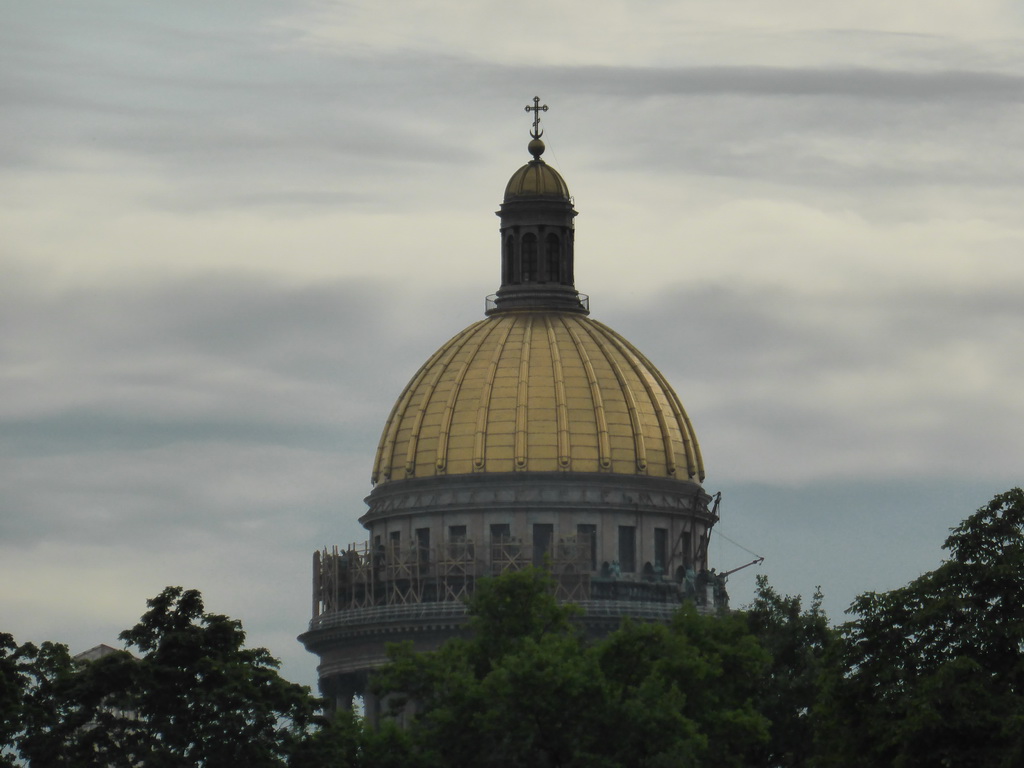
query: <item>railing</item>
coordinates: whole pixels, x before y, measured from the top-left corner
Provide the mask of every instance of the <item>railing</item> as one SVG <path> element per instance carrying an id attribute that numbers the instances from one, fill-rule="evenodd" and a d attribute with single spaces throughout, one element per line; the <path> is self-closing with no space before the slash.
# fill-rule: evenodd
<path id="1" fill-rule="evenodd" d="M 497 304 L 498 298 L 497 294 L 492 294 L 485 297 L 485 314 L 488 314 L 497 309 Z M 590 310 L 590 299 L 589 295 L 581 293 L 577 293 L 578 303 L 580 308 L 587 312 Z"/>
<path id="2" fill-rule="evenodd" d="M 542 553 L 535 551 L 533 542 L 516 538 L 504 538 L 493 541 L 489 547 L 479 547 L 471 540 L 456 540 L 437 547 L 371 547 L 367 542 L 341 550 L 337 546 L 314 553 L 313 584 L 313 618 L 354 609 L 446 603 L 460 603 L 473 594 L 478 579 L 522 569 L 538 561 L 552 574 L 558 600 L 576 602 L 599 601 L 674 605 L 687 599 L 706 609 L 725 608 L 728 604 L 724 578 L 711 575 L 694 575 L 691 569 L 680 582 L 665 578 L 658 572 L 623 575 L 605 564 L 596 571 L 591 560 L 591 535 L 582 535 L 556 538 Z"/>

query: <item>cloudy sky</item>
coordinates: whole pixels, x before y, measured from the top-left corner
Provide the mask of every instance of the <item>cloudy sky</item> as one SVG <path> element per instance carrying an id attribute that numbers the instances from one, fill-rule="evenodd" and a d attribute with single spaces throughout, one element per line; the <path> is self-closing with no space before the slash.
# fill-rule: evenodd
<path id="1" fill-rule="evenodd" d="M 210 610 L 243 619 L 253 643 L 270 647 L 290 679 L 312 684 L 316 662 L 294 639 L 309 619 L 311 552 L 357 539 L 378 432 L 403 385 L 436 346 L 483 314 L 484 297 L 498 287 L 497 207 L 508 176 L 527 159 L 527 102 L 542 97 L 548 160 L 565 175 L 577 205 L 577 287 L 590 295 L 593 315 L 633 340 L 673 382 L 695 425 L 708 467 L 707 490 L 723 492 L 722 519 L 710 553 L 721 570 L 764 554 L 765 565 L 732 576 L 733 602 L 748 600 L 758 570 L 784 592 L 808 596 L 820 584 L 835 620 L 858 592 L 894 588 L 939 563 L 947 529 L 998 492 L 1020 484 L 1024 441 L 1024 216 L 1024 11 L 1019 3 L 990 0 L 816 3 L 793 0 L 350 1 L 0 2 L 0 607 L 0 627 L 22 641 L 61 640 L 77 651 L 115 639 L 168 583 L 200 588 Z"/>

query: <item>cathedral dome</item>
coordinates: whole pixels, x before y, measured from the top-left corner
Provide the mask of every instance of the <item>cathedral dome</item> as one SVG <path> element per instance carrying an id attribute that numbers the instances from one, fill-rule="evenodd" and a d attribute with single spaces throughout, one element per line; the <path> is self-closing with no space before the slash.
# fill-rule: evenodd
<path id="1" fill-rule="evenodd" d="M 374 483 L 449 475 L 531 472 L 572 472 L 638 475 L 700 482 L 705 477 L 698 443 L 678 397 L 660 372 L 620 334 L 578 312 L 510 311 L 495 314 L 466 328 L 441 347 L 414 376 L 397 401 L 383 431 L 373 469 Z"/>
<path id="2" fill-rule="evenodd" d="M 325 697 L 347 708 L 361 694 L 369 722 L 377 723 L 382 706 L 367 685 L 372 670 L 388 662 L 387 645 L 406 640 L 418 651 L 434 650 L 467 627 L 466 600 L 486 578 L 532 566 L 547 570 L 556 599 L 578 603 L 581 628 L 593 638 L 617 629 L 624 618 L 669 623 L 680 600 L 691 600 L 701 613 L 727 608 L 725 590 L 696 578 L 708 569 L 708 540 L 718 516 L 705 489 L 703 460 L 691 423 L 673 389 L 650 361 L 621 335 L 590 317 L 589 297 L 577 291 L 575 281 L 575 206 L 563 177 L 542 161 L 540 114 L 549 108 L 534 97 L 529 161 L 510 177 L 500 209 L 500 284 L 486 300 L 485 316 L 444 343 L 414 374 L 388 416 L 375 455 L 366 512 L 358 519 L 368 533 L 366 542 L 313 554 L 313 619 L 300 640 L 319 657 L 320 688 Z"/>

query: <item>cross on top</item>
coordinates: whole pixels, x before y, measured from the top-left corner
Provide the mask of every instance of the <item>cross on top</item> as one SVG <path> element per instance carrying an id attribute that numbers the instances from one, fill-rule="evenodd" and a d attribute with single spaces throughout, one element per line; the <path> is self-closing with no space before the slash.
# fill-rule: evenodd
<path id="1" fill-rule="evenodd" d="M 540 120 L 539 113 L 548 111 L 549 107 L 546 105 L 539 105 L 540 98 L 535 96 L 533 100 L 535 105 L 525 107 L 525 111 L 534 113 L 533 125 L 531 131 L 531 136 L 535 139 L 539 139 L 543 133 L 543 130 L 539 128 Z"/>

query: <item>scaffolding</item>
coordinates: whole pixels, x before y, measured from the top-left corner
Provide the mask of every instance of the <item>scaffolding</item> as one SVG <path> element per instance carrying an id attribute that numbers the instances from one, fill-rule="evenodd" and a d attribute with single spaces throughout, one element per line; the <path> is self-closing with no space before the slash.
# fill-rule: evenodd
<path id="1" fill-rule="evenodd" d="M 481 552 L 471 539 L 454 540 L 435 547 L 384 545 L 373 546 L 366 542 L 341 549 L 337 546 L 315 552 L 313 559 L 313 617 L 346 610 L 384 606 L 463 601 L 473 594 L 478 578 L 522 570 L 534 561 L 533 542 L 505 537 L 494 541 Z M 543 555 L 543 566 L 552 574 L 557 599 L 565 601 L 589 600 L 591 591 L 591 535 L 558 537 Z"/>

